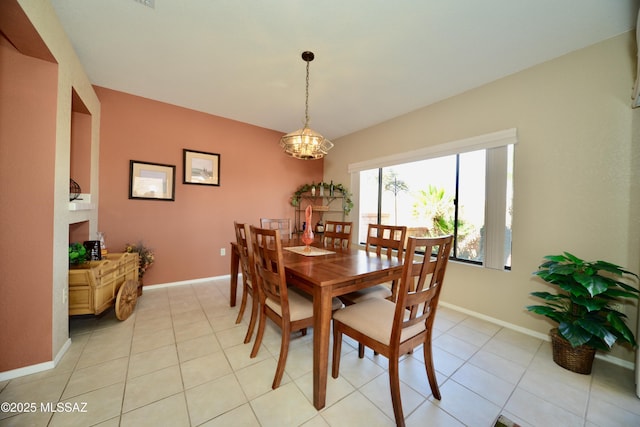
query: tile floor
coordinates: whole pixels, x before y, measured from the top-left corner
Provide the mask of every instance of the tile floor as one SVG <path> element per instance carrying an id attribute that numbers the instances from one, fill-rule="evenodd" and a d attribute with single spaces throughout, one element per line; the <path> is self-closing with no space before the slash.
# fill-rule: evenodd
<path id="1" fill-rule="evenodd" d="M 228 306 L 228 279 L 199 284 L 145 291 L 132 316 L 124 322 L 116 321 L 112 310 L 100 317 L 77 317 L 70 320 L 71 346 L 56 369 L 0 382 L 0 402 L 36 403 L 37 412 L 20 414 L 0 412 L 0 426 L 279 426 L 394 426 L 385 358 L 368 353 L 364 359 L 358 359 L 354 342 L 344 345 L 339 379 L 329 378 L 327 407 L 317 412 L 311 404 L 312 374 L 312 331 L 306 336 L 293 338 L 282 386 L 276 390 L 270 389 L 279 350 L 280 337 L 277 328 L 269 327 L 257 358 L 249 359 L 251 345 L 242 343 L 247 323 L 235 324 L 237 309 Z M 403 404 L 407 426 L 491 426 L 501 413 L 524 426 L 640 426 L 640 401 L 635 394 L 633 372 L 598 360 L 590 377 L 562 370 L 552 362 L 549 343 L 441 307 L 436 318 L 437 331 L 433 344 L 442 401 L 432 399 L 419 351 L 402 359 L 401 370 Z M 40 407 L 48 403 L 67 402 L 69 408 L 86 412 L 56 412 Z"/>

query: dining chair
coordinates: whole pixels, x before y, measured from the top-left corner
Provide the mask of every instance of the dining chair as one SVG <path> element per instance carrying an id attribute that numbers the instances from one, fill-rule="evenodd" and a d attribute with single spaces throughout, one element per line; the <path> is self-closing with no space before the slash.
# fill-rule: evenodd
<path id="1" fill-rule="evenodd" d="M 407 230 L 407 226 L 399 226 L 379 224 L 369 224 L 368 227 L 365 249 L 368 252 L 374 252 L 378 256 L 385 255 L 388 257 L 396 257 L 399 262 L 402 262 Z M 397 292 L 397 280 L 365 288 L 340 296 L 340 298 L 346 306 L 362 302 L 371 298 L 380 298 L 395 301 Z M 365 346 L 359 343 L 358 353 L 360 358 L 364 356 Z"/>
<path id="2" fill-rule="evenodd" d="M 277 219 L 265 218 L 260 218 L 260 227 L 266 229 L 275 229 L 280 230 L 280 234 L 282 238 L 291 239 L 291 220 L 288 218 Z"/>
<path id="3" fill-rule="evenodd" d="M 307 328 L 313 326 L 313 302 L 311 297 L 298 289 L 287 287 L 283 257 L 280 231 L 249 226 L 253 250 L 256 283 L 259 288 L 259 320 L 257 333 L 250 357 L 256 357 L 262 342 L 267 318 L 271 319 L 281 330 L 282 335 L 280 353 L 272 386 L 273 390 L 279 387 L 286 363 L 291 333 L 300 330 L 304 336 Z M 334 298 L 332 302 L 332 310 L 339 310 L 343 305 L 339 299 Z"/>
<path id="4" fill-rule="evenodd" d="M 242 298 L 237 318 L 235 324 L 240 323 L 243 317 L 247 302 L 247 298 L 250 294 L 252 300 L 251 313 L 248 329 L 244 341 L 245 344 L 251 340 L 257 317 L 259 299 L 257 293 L 258 289 L 255 286 L 255 274 L 253 256 L 249 224 L 246 224 L 234 222 L 234 227 L 236 236 L 237 248 L 240 260 L 240 266 L 242 274 L 243 290 Z"/>
<path id="5" fill-rule="evenodd" d="M 384 254 L 388 257 L 396 257 L 400 263 L 402 262 L 407 230 L 407 226 L 399 226 L 376 224 L 369 224 L 367 234 L 365 250 L 368 252 L 374 252 L 378 256 Z M 364 301 L 371 298 L 385 298 L 395 300 L 396 296 L 396 281 L 382 284 L 352 292 L 340 297 L 345 305 L 349 305 Z"/>
<path id="6" fill-rule="evenodd" d="M 339 374 L 342 334 L 346 335 L 389 359 L 389 369 L 390 387 L 395 419 L 397 426 L 405 426 L 401 401 L 398 365 L 399 357 L 422 345 L 427 376 L 433 396 L 440 401 L 441 397 L 435 373 L 431 348 L 432 329 L 453 239 L 452 235 L 434 238 L 409 237 L 396 302 L 380 298 L 372 298 L 337 311 L 333 317 L 333 346 L 332 377 L 337 378 Z"/>
<path id="7" fill-rule="evenodd" d="M 349 248 L 351 244 L 352 228 L 352 222 L 334 221 L 328 221 L 327 220 L 322 238 L 323 244 L 326 247 L 341 248 Z"/>

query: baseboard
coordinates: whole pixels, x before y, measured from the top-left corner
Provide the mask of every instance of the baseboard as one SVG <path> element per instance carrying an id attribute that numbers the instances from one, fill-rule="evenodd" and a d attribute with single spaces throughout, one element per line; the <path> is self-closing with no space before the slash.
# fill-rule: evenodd
<path id="1" fill-rule="evenodd" d="M 61 360 L 64 355 L 70 347 L 72 343 L 72 339 L 68 338 L 59 351 L 54 359 L 54 364 L 56 367 Z"/>
<path id="2" fill-rule="evenodd" d="M 8 371 L 0 372 L 0 381 L 4 381 L 49 370 L 55 368 L 71 345 L 71 339 L 67 339 L 67 340 L 58 352 L 52 361 L 45 362 L 16 369 Z"/>
<path id="3" fill-rule="evenodd" d="M 219 280 L 227 278 L 231 279 L 229 274 L 227 275 L 209 277 L 196 279 L 192 279 L 183 281 L 173 282 L 151 285 L 147 285 L 143 287 L 144 291 L 150 291 L 164 288 L 189 285 L 204 283 L 215 280 Z"/>
<path id="4" fill-rule="evenodd" d="M 470 310 L 448 303 L 441 301 L 440 300 L 439 305 L 468 315 L 518 332 L 546 341 L 550 341 L 550 337 L 548 334 L 544 334 L 507 322 Z M 597 352 L 595 357 L 597 358 L 627 369 L 634 370 L 636 365 L 634 363 L 611 355 L 607 353 Z"/>

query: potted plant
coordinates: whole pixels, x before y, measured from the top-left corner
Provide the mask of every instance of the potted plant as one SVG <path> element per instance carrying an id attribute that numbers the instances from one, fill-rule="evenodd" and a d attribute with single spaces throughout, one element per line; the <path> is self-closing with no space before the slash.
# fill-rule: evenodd
<path id="1" fill-rule="evenodd" d="M 79 265 L 85 263 L 88 259 L 88 253 L 86 249 L 82 244 L 78 243 L 71 243 L 68 250 L 69 264 L 71 266 Z"/>
<path id="2" fill-rule="evenodd" d="M 629 343 L 634 349 L 637 345 L 633 333 L 624 322 L 626 315 L 613 307 L 612 303 L 620 303 L 622 298 L 639 298 L 639 290 L 621 280 L 639 276 L 610 262 L 600 261 L 585 261 L 565 251 L 563 255 L 553 255 L 545 256 L 546 261 L 533 274 L 557 288 L 557 293 L 541 292 L 531 292 L 531 295 L 545 301 L 544 305 L 532 305 L 526 307 L 528 311 L 545 316 L 559 325 L 551 331 L 554 361 L 561 366 L 578 373 L 590 374 L 596 350 L 608 351 L 617 341 Z"/>
<path id="3" fill-rule="evenodd" d="M 343 210 L 346 216 L 349 214 L 353 207 L 353 202 L 351 198 L 351 193 L 341 184 L 334 185 L 332 181 L 329 183 L 320 183 L 323 189 L 327 189 L 331 197 L 335 197 L 335 191 L 341 192 L 344 198 Z M 311 184 L 305 184 L 299 187 L 297 191 L 292 195 L 290 203 L 294 207 L 299 207 L 303 194 L 309 192 L 316 187 L 315 183 Z M 314 192 L 312 197 L 316 197 Z"/>

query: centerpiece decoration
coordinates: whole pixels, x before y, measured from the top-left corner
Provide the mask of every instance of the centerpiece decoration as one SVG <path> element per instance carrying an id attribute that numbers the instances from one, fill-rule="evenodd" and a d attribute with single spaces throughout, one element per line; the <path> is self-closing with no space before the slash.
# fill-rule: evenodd
<path id="1" fill-rule="evenodd" d="M 304 252 L 311 252 L 310 244 L 314 242 L 314 234 L 312 230 L 311 222 L 312 218 L 312 208 L 310 204 L 305 210 L 306 227 L 303 231 L 301 238 L 302 242 L 306 245 L 305 246 Z"/>

